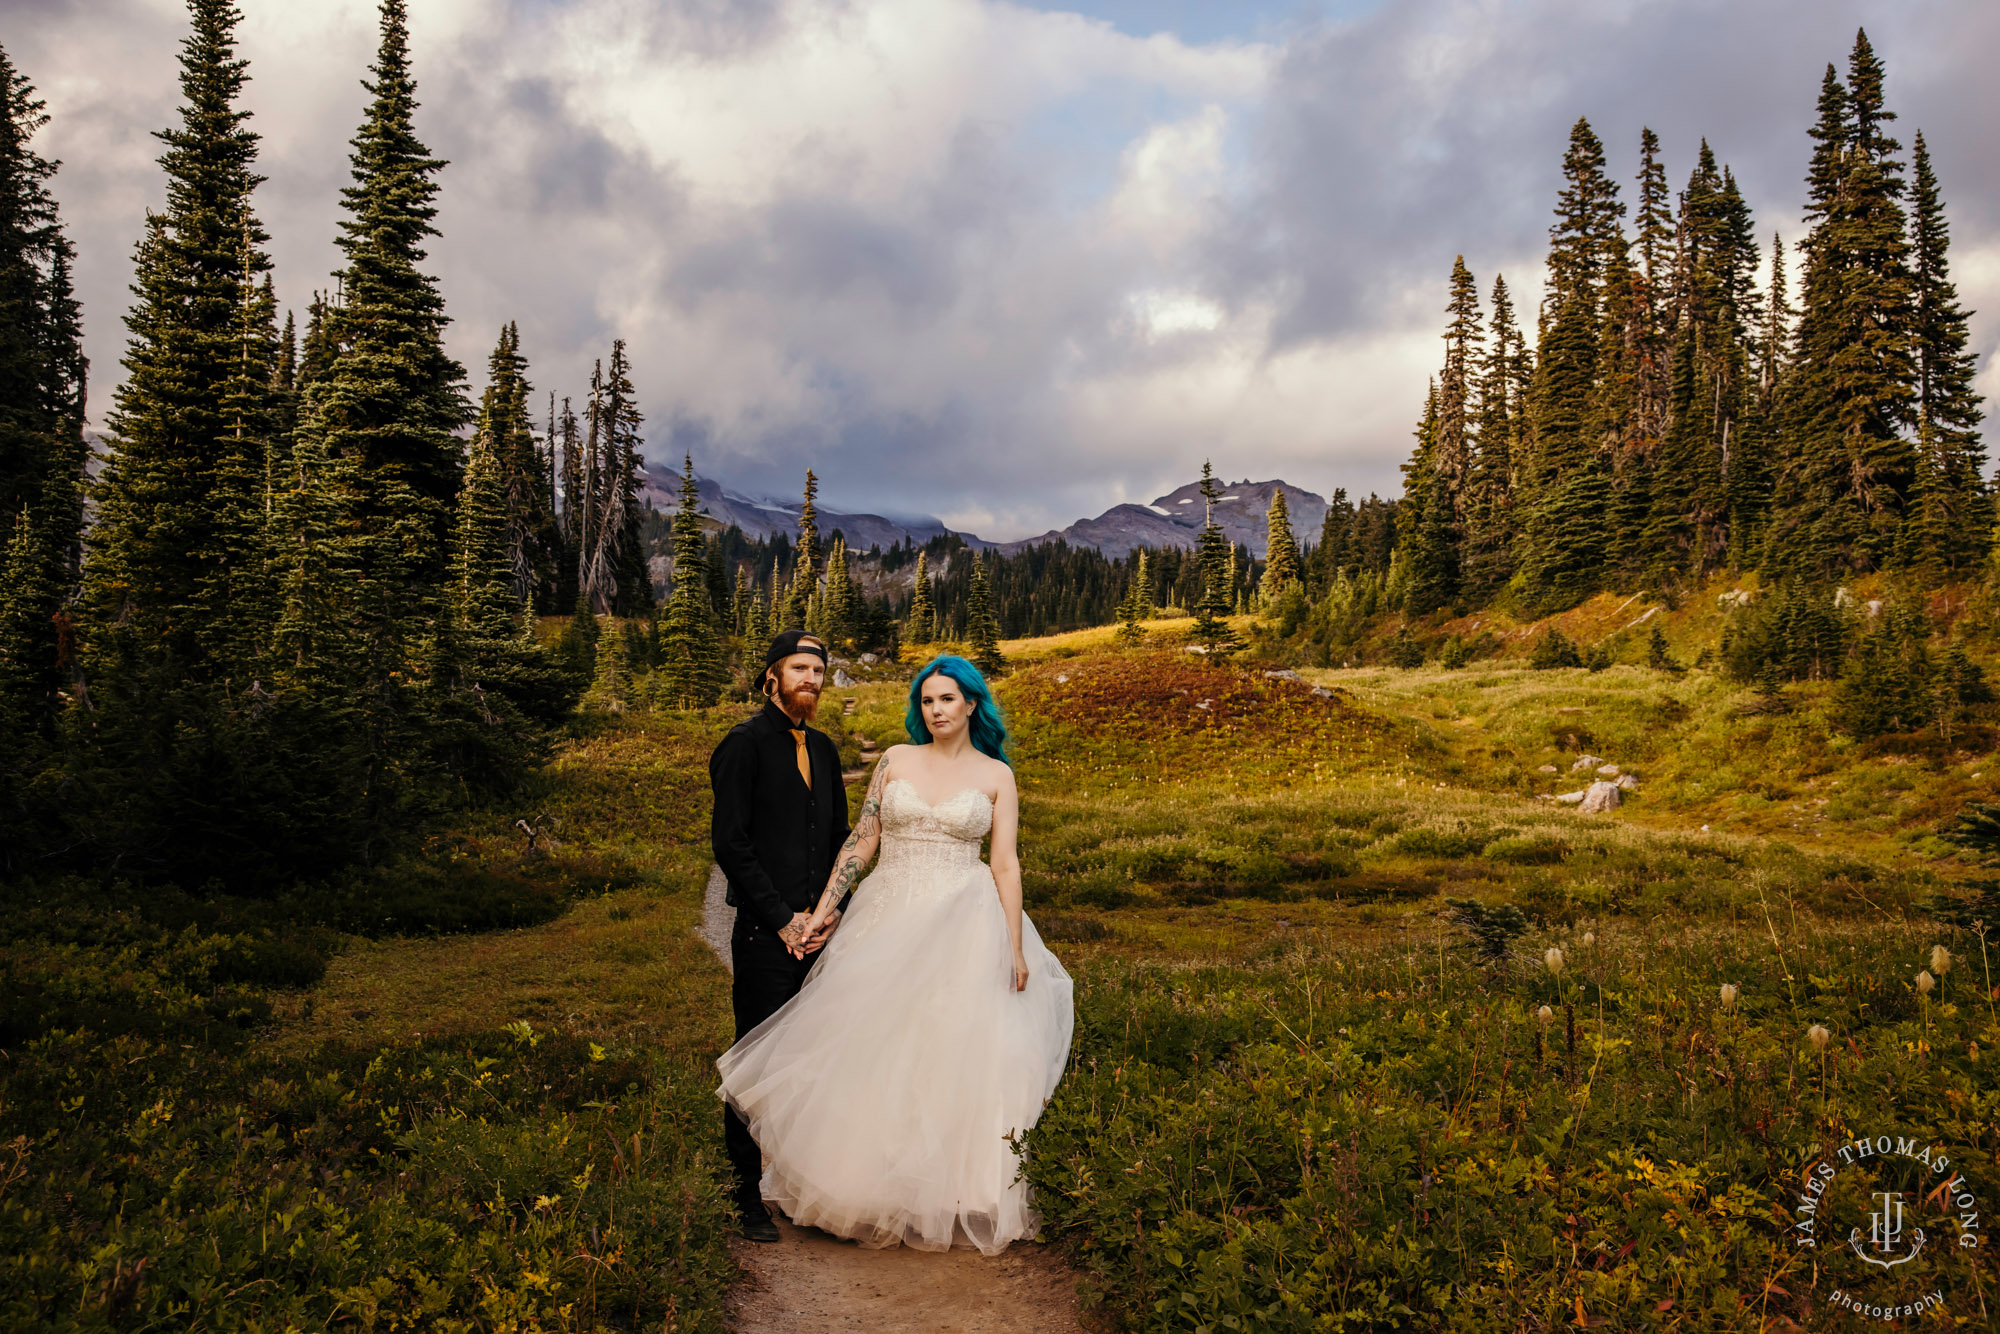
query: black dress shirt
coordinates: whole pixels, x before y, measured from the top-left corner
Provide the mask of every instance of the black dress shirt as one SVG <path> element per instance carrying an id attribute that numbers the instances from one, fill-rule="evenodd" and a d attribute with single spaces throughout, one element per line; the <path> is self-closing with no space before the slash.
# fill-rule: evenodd
<path id="1" fill-rule="evenodd" d="M 775 932 L 786 926 L 796 912 L 810 912 L 827 883 L 839 851 L 849 836 L 848 809 L 838 752 L 826 734 L 803 727 L 813 780 L 809 791 L 798 770 L 792 720 L 771 702 L 759 714 L 733 728 L 716 748 L 709 762 L 713 795 L 712 851 L 728 882 L 728 901 Z"/>

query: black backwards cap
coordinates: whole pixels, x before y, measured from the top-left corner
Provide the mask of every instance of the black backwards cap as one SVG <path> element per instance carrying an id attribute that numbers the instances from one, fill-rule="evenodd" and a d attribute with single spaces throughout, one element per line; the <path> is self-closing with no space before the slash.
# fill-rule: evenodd
<path id="1" fill-rule="evenodd" d="M 798 653 L 816 654 L 825 663 L 828 656 L 822 643 L 818 642 L 819 637 L 802 630 L 785 631 L 774 637 L 770 644 L 765 663 L 767 671 L 785 658 Z"/>

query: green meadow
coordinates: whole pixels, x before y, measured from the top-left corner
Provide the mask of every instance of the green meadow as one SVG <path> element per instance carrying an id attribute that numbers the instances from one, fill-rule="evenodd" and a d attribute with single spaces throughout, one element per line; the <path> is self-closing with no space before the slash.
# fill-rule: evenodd
<path id="1" fill-rule="evenodd" d="M 2000 1037 L 1987 941 L 1997 898 L 1937 830 L 1996 770 L 1993 751 L 1842 744 L 1800 687 L 1778 705 L 1704 672 L 1535 670 L 1503 657 L 1460 670 L 1304 669 L 1294 678 L 1174 650 L 1172 623 L 1156 623 L 1145 648 L 1120 650 L 1103 631 L 1018 643 L 1000 694 L 1017 734 L 1028 908 L 1078 983 L 1073 1066 L 1025 1150 L 1050 1242 L 1070 1257 L 1104 1326 L 1132 1330 L 1819 1330 L 1871 1323 L 1829 1304 L 1833 1292 L 1944 1292 L 1926 1327 L 1990 1328 L 2000 1273 L 1954 1199 L 2000 1200 Z M 710 1062 L 729 1039 L 726 974 L 694 936 L 707 864 L 705 755 L 737 710 L 682 715 L 588 710 L 530 787 L 370 869 L 278 903 L 131 893 L 56 880 L 23 888 L 0 918 L 0 1326 L 26 1329 L 719 1330 L 731 1268 Z M 1873 1159 L 1838 1172 L 1823 1196 L 1826 1226 L 1802 1232 L 1801 1183 L 1842 1144 L 1880 1132 L 1938 1147 L 1952 1167 L 1909 1198 L 1932 1244 L 1895 1274 L 1862 1264 L 1845 1240 L 1875 1191 L 1918 1185 L 1906 1160 Z M 903 685 L 884 679 L 829 693 L 821 715 L 849 758 L 901 740 Z M 1618 812 L 1590 817 L 1537 797 L 1573 789 L 1582 752 L 1638 773 Z"/>

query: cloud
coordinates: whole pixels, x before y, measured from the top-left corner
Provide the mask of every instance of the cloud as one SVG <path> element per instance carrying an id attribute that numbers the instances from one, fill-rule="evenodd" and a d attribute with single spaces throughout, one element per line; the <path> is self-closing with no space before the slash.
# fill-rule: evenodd
<path id="1" fill-rule="evenodd" d="M 937 514 L 997 539 L 1041 531 L 1123 499 L 1151 500 L 1212 458 L 1225 476 L 1280 476 L 1317 490 L 1392 491 L 1437 348 L 1446 273 L 1462 251 L 1482 282 L 1504 268 L 1529 318 L 1568 125 L 1588 114 L 1628 179 L 1641 123 L 1660 131 L 1679 180 L 1704 133 L 1736 171 L 1764 229 L 1794 235 L 1816 82 L 1864 20 L 1887 62 L 1902 133 L 1925 128 L 1950 201 L 1967 304 L 2000 310 L 2000 178 L 1980 135 L 2000 106 L 1977 60 L 2000 43 L 2000 9 L 1971 0 L 1892 6 L 1796 0 L 1747 7 L 1710 0 L 1411 0 L 1349 17 L 1260 24 L 1258 42 L 1132 35 L 1080 14 L 968 0 L 428 0 L 412 14 L 421 132 L 449 166 L 432 259 L 453 313 L 452 347 L 477 380 L 499 324 L 518 319 L 537 386 L 577 396 L 614 335 L 628 339 L 655 451 L 695 450 L 700 470 L 749 491 L 790 493 L 811 465 L 833 506 Z M 78 244 L 99 418 L 115 383 L 132 243 L 162 191 L 151 132 L 171 122 L 183 8 L 172 0 L 39 0 L 10 14 L 9 51 L 51 102 L 45 147 L 67 161 L 57 187 Z M 367 0 L 243 0 L 254 126 L 265 135 L 259 208 L 272 234 L 281 300 L 298 309 L 336 266 L 335 211 L 376 32 Z M 2000 323 L 1982 316 L 1979 347 L 1992 348 Z"/>

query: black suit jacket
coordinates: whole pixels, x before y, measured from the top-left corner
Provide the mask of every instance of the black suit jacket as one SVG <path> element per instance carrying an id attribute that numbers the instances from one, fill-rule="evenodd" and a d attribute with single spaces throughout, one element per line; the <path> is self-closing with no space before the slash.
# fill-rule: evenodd
<path id="1" fill-rule="evenodd" d="M 798 912 L 811 910 L 825 887 L 840 849 L 849 836 L 848 809 L 838 752 L 828 736 L 806 726 L 806 745 L 814 779 L 809 792 L 799 773 L 791 721 L 775 704 L 769 702 L 760 713 L 730 730 L 709 761 L 713 794 L 712 851 L 727 880 L 729 902 L 777 932 Z"/>

